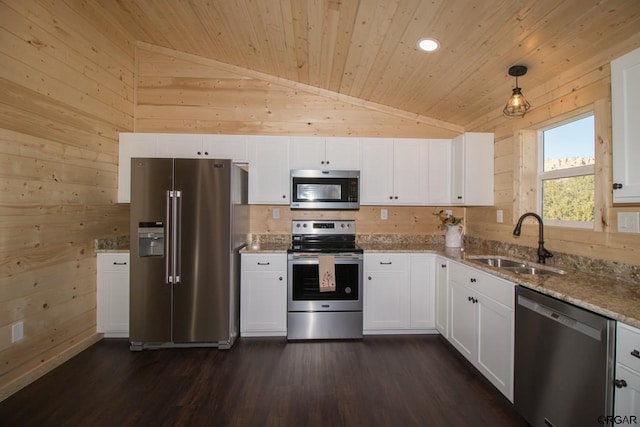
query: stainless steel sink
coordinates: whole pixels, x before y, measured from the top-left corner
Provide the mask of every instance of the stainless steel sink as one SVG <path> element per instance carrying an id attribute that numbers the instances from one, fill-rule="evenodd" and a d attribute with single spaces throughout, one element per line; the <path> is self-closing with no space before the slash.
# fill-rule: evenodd
<path id="1" fill-rule="evenodd" d="M 524 267 L 526 267 L 526 263 L 509 259 L 501 258 L 487 258 L 479 257 L 477 258 L 472 258 L 469 260 L 476 262 L 488 265 L 489 266 L 499 268 Z"/>
<path id="2" fill-rule="evenodd" d="M 520 260 L 505 258 L 497 256 L 472 256 L 467 258 L 470 261 L 474 262 L 517 274 L 530 275 L 559 275 L 566 274 L 566 271 L 560 269 L 549 267 Z"/>
<path id="3" fill-rule="evenodd" d="M 538 275 L 561 275 L 567 273 L 563 270 L 537 267 L 526 266 L 524 267 L 516 267 L 504 268 L 502 269 L 510 271 L 517 274 Z"/>

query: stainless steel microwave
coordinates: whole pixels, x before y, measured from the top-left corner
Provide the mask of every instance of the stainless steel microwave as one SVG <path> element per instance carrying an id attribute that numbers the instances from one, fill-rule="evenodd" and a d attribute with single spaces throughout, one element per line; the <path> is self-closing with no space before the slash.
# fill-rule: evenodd
<path id="1" fill-rule="evenodd" d="M 337 170 L 309 170 L 293 169 L 291 173 L 291 187 L 290 208 L 295 209 L 344 210 L 359 210 L 359 171 Z"/>

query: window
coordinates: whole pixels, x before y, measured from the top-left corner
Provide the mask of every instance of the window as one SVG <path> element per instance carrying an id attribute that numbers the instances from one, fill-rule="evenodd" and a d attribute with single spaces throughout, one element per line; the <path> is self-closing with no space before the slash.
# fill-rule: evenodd
<path id="1" fill-rule="evenodd" d="M 538 181 L 540 210 L 546 224 L 570 227 L 593 227 L 594 223 L 595 171 L 595 156 L 594 117 L 591 113 L 553 127 L 544 129 L 540 133 L 538 172 Z"/>

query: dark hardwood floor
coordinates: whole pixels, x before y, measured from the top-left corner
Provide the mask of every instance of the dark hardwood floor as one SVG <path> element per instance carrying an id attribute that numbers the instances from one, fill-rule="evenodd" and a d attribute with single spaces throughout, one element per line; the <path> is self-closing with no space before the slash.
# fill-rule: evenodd
<path id="1" fill-rule="evenodd" d="M 229 352 L 212 349 L 168 349 L 130 353 L 126 340 L 106 339 L 96 344 L 29 386 L 0 403 L 0 425 L 13 426 L 161 426 L 266 426 L 270 425 L 301 426 L 526 426 L 505 398 L 489 384 L 439 336 L 389 336 L 385 337 L 365 337 L 363 341 L 287 342 L 283 339 L 241 339 Z"/>

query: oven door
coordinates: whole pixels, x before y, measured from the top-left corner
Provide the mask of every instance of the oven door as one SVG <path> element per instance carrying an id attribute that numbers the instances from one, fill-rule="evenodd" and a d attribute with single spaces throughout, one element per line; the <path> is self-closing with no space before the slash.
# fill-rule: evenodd
<path id="1" fill-rule="evenodd" d="M 362 282 L 363 258 L 361 254 L 335 255 L 336 290 L 332 292 L 320 292 L 319 283 L 319 263 L 317 254 L 289 254 L 288 265 L 288 311 L 362 311 L 363 306 L 362 291 Z"/>

